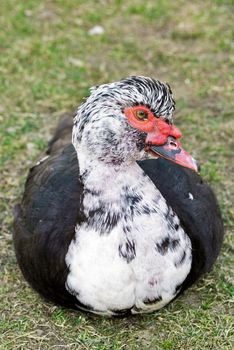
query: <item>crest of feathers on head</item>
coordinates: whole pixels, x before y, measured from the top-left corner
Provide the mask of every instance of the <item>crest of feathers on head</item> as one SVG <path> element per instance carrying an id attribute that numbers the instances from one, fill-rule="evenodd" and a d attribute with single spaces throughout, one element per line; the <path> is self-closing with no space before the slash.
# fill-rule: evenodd
<path id="1" fill-rule="evenodd" d="M 139 105 L 147 106 L 155 115 L 171 123 L 173 122 L 173 113 L 175 109 L 175 102 L 169 85 L 161 82 L 158 80 L 142 76 L 131 76 L 120 81 L 101 85 L 90 88 L 91 94 L 79 108 L 78 107 L 77 113 L 74 119 L 74 124 L 76 128 L 76 137 L 77 133 L 81 135 L 86 123 L 88 123 L 95 114 L 98 118 L 99 111 L 103 116 L 106 110 L 107 115 L 111 113 L 118 113 L 127 107 Z"/>

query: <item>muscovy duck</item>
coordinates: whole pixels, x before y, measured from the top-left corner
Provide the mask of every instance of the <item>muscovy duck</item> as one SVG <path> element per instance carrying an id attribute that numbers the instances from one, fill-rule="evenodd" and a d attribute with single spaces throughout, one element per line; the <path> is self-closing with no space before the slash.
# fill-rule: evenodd
<path id="1" fill-rule="evenodd" d="M 75 116 L 71 140 L 71 118 L 60 125 L 49 145 L 48 154 L 31 169 L 27 179 L 22 203 L 17 206 L 14 224 L 14 243 L 18 263 L 24 276 L 34 289 L 47 299 L 64 306 L 107 315 L 124 315 L 158 310 L 171 301 L 186 289 L 203 274 L 210 270 L 220 251 L 223 238 L 223 225 L 216 199 L 211 189 L 198 175 L 196 162 L 181 146 L 179 140 L 181 133 L 173 124 L 174 101 L 169 85 L 147 77 L 133 76 L 114 83 L 100 85 L 91 89 L 91 94 L 79 108 Z"/>

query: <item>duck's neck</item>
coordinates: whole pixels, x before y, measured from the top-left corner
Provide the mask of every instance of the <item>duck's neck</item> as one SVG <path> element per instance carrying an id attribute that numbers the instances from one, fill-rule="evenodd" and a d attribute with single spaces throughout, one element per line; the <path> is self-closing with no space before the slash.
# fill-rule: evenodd
<path id="1" fill-rule="evenodd" d="M 137 215 L 138 219 L 142 215 L 148 215 L 157 211 L 166 211 L 166 203 L 160 193 L 136 162 L 123 163 L 119 165 L 112 165 L 99 161 L 91 160 L 83 154 L 78 154 L 80 172 L 84 188 L 83 206 L 84 212 L 87 219 L 86 223 L 91 228 L 100 233 L 106 233 L 111 231 L 116 225 L 131 226 Z"/>
<path id="2" fill-rule="evenodd" d="M 78 157 L 80 173 L 84 187 L 87 191 L 100 192 L 105 193 L 107 191 L 110 197 L 116 197 L 116 192 L 119 193 L 121 188 L 129 183 L 129 187 L 134 184 L 135 186 L 138 181 L 140 175 L 141 178 L 143 172 L 142 171 L 135 161 L 124 162 L 108 163 L 102 160 L 93 159 L 83 152 L 79 152 Z"/>

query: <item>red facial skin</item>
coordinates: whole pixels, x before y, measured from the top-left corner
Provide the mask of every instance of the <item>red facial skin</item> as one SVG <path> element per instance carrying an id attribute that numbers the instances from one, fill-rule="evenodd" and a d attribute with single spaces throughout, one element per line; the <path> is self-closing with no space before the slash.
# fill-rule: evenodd
<path id="1" fill-rule="evenodd" d="M 198 170 L 196 162 L 191 156 L 191 155 L 182 148 L 178 140 L 182 135 L 179 129 L 173 125 L 167 123 L 163 120 L 156 117 L 149 108 L 140 105 L 140 106 L 131 107 L 125 108 L 124 113 L 127 118 L 130 125 L 135 128 L 143 132 L 147 133 L 146 140 L 145 139 L 146 146 L 145 150 L 149 152 L 162 157 L 170 160 L 185 167 L 189 168 L 197 172 Z M 139 118 L 138 112 L 146 112 L 145 120 Z"/>
<path id="2" fill-rule="evenodd" d="M 155 117 L 153 113 L 145 106 L 137 106 L 133 107 L 125 108 L 124 112 L 130 124 L 131 125 L 139 130 L 147 133 L 146 143 L 148 144 L 161 145 L 166 143 L 168 136 L 172 136 L 177 139 L 181 137 L 182 135 L 179 129 L 173 125 L 169 125 L 163 120 Z M 145 111 L 148 115 L 148 120 L 138 120 L 136 112 L 139 111 Z"/>

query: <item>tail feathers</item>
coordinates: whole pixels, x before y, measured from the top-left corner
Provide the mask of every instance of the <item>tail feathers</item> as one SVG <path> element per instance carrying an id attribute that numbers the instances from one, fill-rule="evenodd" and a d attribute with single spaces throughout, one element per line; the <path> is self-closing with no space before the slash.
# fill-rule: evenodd
<path id="1" fill-rule="evenodd" d="M 67 145 L 71 143 L 72 135 L 73 119 L 76 115 L 76 111 L 72 112 L 74 113 L 67 113 L 63 114 L 60 122 L 55 131 L 54 135 L 50 141 L 48 143 L 48 147 L 46 153 L 48 155 L 56 153 Z"/>

